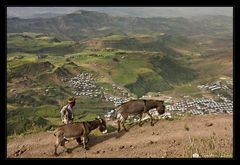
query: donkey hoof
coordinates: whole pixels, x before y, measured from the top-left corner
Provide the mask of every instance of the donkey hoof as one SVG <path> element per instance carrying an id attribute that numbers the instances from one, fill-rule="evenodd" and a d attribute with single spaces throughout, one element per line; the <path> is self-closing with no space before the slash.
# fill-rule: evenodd
<path id="1" fill-rule="evenodd" d="M 153 122 L 152 124 L 151 122 L 151 126 L 154 126 Z"/>
<path id="2" fill-rule="evenodd" d="M 68 153 L 71 153 L 73 151 L 70 149 L 66 149 L 67 154 Z"/>
<path id="3" fill-rule="evenodd" d="M 59 154 L 55 153 L 54 152 L 54 156 L 59 156 Z"/>
<path id="4" fill-rule="evenodd" d="M 89 150 L 89 147 L 86 147 L 83 149 L 88 150 Z"/>

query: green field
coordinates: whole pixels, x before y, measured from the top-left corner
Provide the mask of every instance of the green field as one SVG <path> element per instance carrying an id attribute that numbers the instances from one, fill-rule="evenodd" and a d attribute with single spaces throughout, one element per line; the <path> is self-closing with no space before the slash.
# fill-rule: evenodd
<path id="1" fill-rule="evenodd" d="M 216 80 L 224 76 L 231 77 L 231 61 L 221 53 L 221 59 L 216 55 L 209 57 L 207 61 L 204 57 L 186 55 L 186 52 L 196 52 L 197 50 L 193 43 L 182 36 L 170 36 L 160 32 L 146 32 L 146 34 L 127 34 L 119 32 L 114 33 L 97 38 L 98 45 L 95 42 L 96 38 L 90 39 L 89 42 L 81 42 L 69 40 L 60 40 L 56 34 L 36 33 L 25 33 L 7 33 L 7 48 L 8 52 L 7 57 L 7 120 L 8 136 L 13 135 L 22 134 L 33 131 L 50 130 L 61 124 L 59 111 L 62 106 L 66 104 L 66 100 L 73 95 L 72 90 L 63 79 L 73 77 L 83 72 L 88 72 L 94 75 L 98 87 L 101 91 L 111 95 L 120 96 L 119 91 L 113 88 L 111 84 L 116 84 L 128 91 L 129 95 L 139 97 L 151 93 L 162 92 L 172 96 L 181 96 L 188 95 L 196 97 L 202 95 L 201 91 L 196 86 L 211 81 Z M 93 120 L 97 115 L 101 115 L 114 108 L 113 102 L 104 102 L 100 97 L 94 98 L 83 96 L 77 96 L 77 102 L 74 113 L 76 121 Z M 199 51 L 203 51 L 209 55 L 204 46 Z M 100 28 L 99 31 L 103 31 L 107 28 Z M 224 63 L 227 58 L 228 62 Z"/>

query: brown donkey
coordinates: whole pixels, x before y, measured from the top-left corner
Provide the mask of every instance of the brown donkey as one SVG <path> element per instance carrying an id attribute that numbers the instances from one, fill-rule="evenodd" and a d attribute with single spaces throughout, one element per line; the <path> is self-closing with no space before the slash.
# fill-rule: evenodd
<path id="1" fill-rule="evenodd" d="M 100 118 L 96 118 L 95 120 L 86 122 L 81 122 L 71 123 L 58 127 L 54 132 L 54 136 L 58 137 L 57 138 L 56 141 L 54 154 L 57 155 L 57 149 L 60 144 L 67 152 L 68 150 L 65 146 L 65 142 L 70 139 L 76 139 L 76 140 L 80 146 L 81 143 L 82 141 L 84 149 L 86 149 L 86 144 L 88 141 L 88 136 L 91 131 L 97 128 L 103 133 L 104 133 L 107 131 L 106 122 L 104 119 Z"/>
<path id="2" fill-rule="evenodd" d="M 150 117 L 151 121 L 151 126 L 153 126 L 152 117 L 150 113 L 149 112 L 150 109 L 156 108 L 159 114 L 163 114 L 165 112 L 165 108 L 164 101 L 160 100 L 144 100 L 140 99 L 136 100 L 131 100 L 123 104 L 116 108 L 116 116 L 118 124 L 118 133 L 120 130 L 120 122 L 126 132 L 127 130 L 124 125 L 124 123 L 127 119 L 130 114 L 140 115 L 140 119 L 139 126 L 143 126 L 142 125 L 141 121 L 143 113 L 147 113 Z"/>

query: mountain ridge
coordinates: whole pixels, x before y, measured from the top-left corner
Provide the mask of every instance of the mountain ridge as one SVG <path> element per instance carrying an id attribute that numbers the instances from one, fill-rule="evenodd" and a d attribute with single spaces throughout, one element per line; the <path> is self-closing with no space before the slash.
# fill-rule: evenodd
<path id="1" fill-rule="evenodd" d="M 212 24 L 208 20 L 213 17 L 209 17 L 205 18 L 205 24 L 202 24 L 202 20 L 200 21 L 193 19 L 187 19 L 182 17 L 176 18 L 165 18 L 161 17 L 149 18 L 127 17 L 113 16 L 103 13 L 89 11 L 85 11 L 81 10 L 82 13 L 72 13 L 60 16 L 53 18 L 46 18 L 48 19 L 40 18 L 29 19 L 11 18 L 7 18 L 7 28 L 9 33 L 32 32 L 37 32 L 54 33 L 61 36 L 62 33 L 69 38 L 76 40 L 78 40 L 106 35 L 112 32 L 121 31 L 127 33 L 138 33 L 142 34 L 150 31 L 167 33 L 173 35 L 197 35 L 202 33 L 209 34 L 215 30 L 216 32 L 225 30 L 227 25 L 223 26 L 219 29 L 218 24 Z M 224 17 L 216 16 L 213 18 L 222 18 L 217 22 L 224 22 L 231 26 L 232 17 Z M 106 27 L 108 29 L 99 31 L 98 29 Z M 211 31 L 207 28 L 212 27 Z"/>
<path id="2" fill-rule="evenodd" d="M 7 14 L 8 18 L 10 17 L 31 18 L 35 18 L 42 14 L 44 15 L 51 12 L 52 13 L 50 17 L 55 14 L 55 15 L 59 15 L 71 13 L 80 10 L 96 11 L 109 14 L 116 16 L 125 16 L 142 17 L 146 18 L 159 16 L 160 15 L 164 17 L 175 17 L 179 16 L 184 17 L 188 17 L 206 15 L 225 15 L 232 16 L 233 13 L 232 8 L 228 7 L 204 7 L 206 8 L 200 7 L 8 7 L 7 10 Z"/>

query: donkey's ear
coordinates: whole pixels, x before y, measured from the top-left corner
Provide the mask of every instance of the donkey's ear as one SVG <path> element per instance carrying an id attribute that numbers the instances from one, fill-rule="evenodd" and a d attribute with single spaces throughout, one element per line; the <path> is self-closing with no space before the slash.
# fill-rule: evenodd
<path id="1" fill-rule="evenodd" d="M 100 116 L 98 115 L 95 119 L 100 121 L 100 123 L 104 123 L 103 122 Z"/>
<path id="2" fill-rule="evenodd" d="M 103 120 L 100 118 L 95 118 L 95 119 L 100 121 L 100 123 L 103 123 Z"/>

